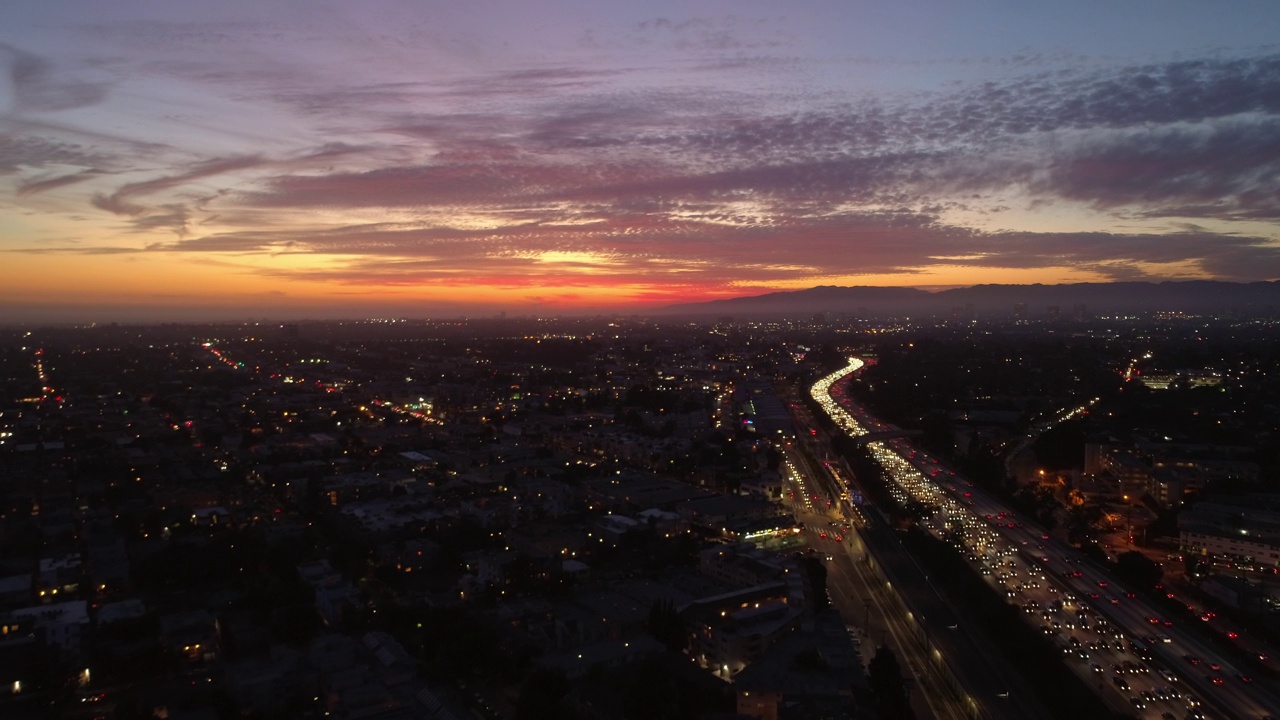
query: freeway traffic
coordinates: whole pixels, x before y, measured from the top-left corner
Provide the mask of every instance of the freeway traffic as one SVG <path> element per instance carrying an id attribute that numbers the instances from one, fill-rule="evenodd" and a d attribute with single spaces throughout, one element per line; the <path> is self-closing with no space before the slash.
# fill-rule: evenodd
<path id="1" fill-rule="evenodd" d="M 927 511 L 919 525 L 938 539 L 952 544 L 989 583 L 1023 611 L 1025 619 L 1055 640 L 1075 673 L 1090 678 L 1099 695 L 1112 706 L 1143 718 L 1200 718 L 1214 716 L 1254 719 L 1280 714 L 1280 700 L 1231 664 L 1201 637 L 1199 630 L 1170 623 L 1141 596 L 1122 586 L 1105 568 L 1033 524 L 1022 520 L 1000 501 L 901 438 L 868 443 L 867 447 L 890 481 L 890 493 L 900 505 L 912 500 Z M 850 400 L 841 381 L 864 367 L 861 360 L 853 359 L 847 367 L 821 379 L 811 387 L 811 395 L 842 431 L 853 437 L 896 431 Z"/>

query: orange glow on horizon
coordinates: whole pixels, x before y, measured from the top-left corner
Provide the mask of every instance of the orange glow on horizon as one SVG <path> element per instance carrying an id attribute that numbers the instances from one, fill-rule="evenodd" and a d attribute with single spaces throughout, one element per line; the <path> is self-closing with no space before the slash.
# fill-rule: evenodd
<path id="1" fill-rule="evenodd" d="M 158 317 L 171 307 L 178 316 L 193 308 L 224 315 L 283 311 L 295 316 L 375 316 L 383 308 L 395 308 L 396 313 L 421 316 L 493 312 L 624 312 L 828 285 L 913 287 L 930 290 L 981 284 L 1049 284 L 1108 281 L 1101 273 L 1062 267 L 1023 269 L 936 265 L 910 273 L 794 277 L 763 282 L 736 282 L 714 276 L 711 272 L 645 272 L 655 265 L 629 266 L 623 261 L 582 266 L 557 261 L 534 265 L 527 274 L 511 270 L 471 274 L 456 268 L 422 280 L 413 276 L 342 274 L 347 257 L 218 253 L 211 256 L 169 252 L 138 252 L 113 254 L 33 253 L 10 254 L 4 298 L 13 306 L 114 308 L 117 313 L 133 308 Z M 589 254 L 552 256 L 555 260 L 591 261 Z M 375 272 L 396 270 L 394 261 L 368 265 Z"/>

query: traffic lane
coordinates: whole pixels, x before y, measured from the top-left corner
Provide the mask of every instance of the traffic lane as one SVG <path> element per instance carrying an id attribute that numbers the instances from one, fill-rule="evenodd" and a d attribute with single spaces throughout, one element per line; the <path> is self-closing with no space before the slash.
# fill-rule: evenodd
<path id="1" fill-rule="evenodd" d="M 1234 688 L 1225 693 L 1221 686 L 1178 667 L 1167 658 L 1162 658 L 1164 664 L 1191 686 L 1214 699 L 1215 703 L 1231 706 L 1233 714 L 1257 713 L 1260 717 L 1273 702 L 1262 689 L 1251 690 L 1249 699 L 1244 699 L 1245 692 Z M 1021 541 L 1034 542 L 1036 551 L 1046 553 L 1042 557 L 1050 559 L 1041 566 L 1063 580 L 1058 569 L 1082 564 L 1085 560 L 1079 552 L 1045 532 L 1036 537 L 1034 528 L 993 524 L 996 531 L 1026 548 Z M 1150 628 L 1143 626 L 1155 612 L 1149 603 L 1140 597 L 1129 598 L 1123 610 L 1103 609 L 1104 605 L 1114 608 L 1109 601 L 1101 602 L 1101 593 L 1097 599 L 1091 597 L 1091 590 L 1080 581 L 1069 586 L 1096 609 L 1114 618 L 1115 622 L 1136 638 L 1152 636 Z M 966 498 L 973 499 L 974 509 L 994 516 L 1002 513 L 1011 514 L 1003 505 L 981 491 L 974 489 L 964 491 Z M 1210 657 L 1220 665 L 1226 666 L 1225 660 L 1179 630 L 1173 632 L 1185 644 Z M 1109 571 L 1095 567 L 1095 576 L 1109 578 Z M 1164 656 L 1167 652 L 1162 648 L 1152 648 L 1156 652 Z M 1123 591 L 1123 587 L 1115 583 L 1116 588 Z M 1109 587 L 1115 581 L 1108 581 Z"/>
<path id="2" fill-rule="evenodd" d="M 948 699 L 951 694 L 941 684 L 919 645 L 912 638 L 913 631 L 899 613 L 893 610 L 893 603 L 877 580 L 852 563 L 842 567 L 832 561 L 829 565 L 828 586 L 834 601 L 847 623 L 852 617 L 861 617 L 866 626 L 864 630 L 868 639 L 878 636 L 879 644 L 891 648 L 905 670 L 904 675 L 921 688 L 922 692 L 910 693 L 911 704 L 919 717 L 945 717 L 954 720 L 965 720 L 965 715 L 955 702 Z M 877 648 L 860 648 L 864 664 L 870 662 Z M 836 550 L 834 557 L 843 557 L 843 552 Z"/>
<path id="3" fill-rule="evenodd" d="M 882 570 L 915 613 L 928 628 L 928 637 L 937 647 L 953 672 L 984 709 L 999 717 L 1020 718 L 1047 718 L 1053 716 L 1034 695 L 1019 672 L 983 637 L 975 635 L 971 623 L 958 622 L 955 610 L 943 599 L 902 546 L 895 532 L 873 515 L 872 526 L 863 536 L 871 552 L 881 564 Z"/>
<path id="4" fill-rule="evenodd" d="M 868 426 L 875 427 L 875 420 L 865 413 L 861 407 L 847 402 L 839 403 L 844 406 L 842 409 L 849 417 L 856 418 L 855 422 L 864 424 Z M 933 461 L 923 462 L 923 466 L 928 470 L 928 475 L 937 475 L 941 470 L 940 465 Z M 965 498 L 964 502 L 972 507 L 978 504 L 978 500 L 969 492 L 964 492 Z M 893 442 L 890 446 L 893 450 L 901 452 L 908 447 L 905 443 L 897 442 Z M 1001 505 L 996 503 L 982 502 L 983 509 L 993 509 Z M 838 387 L 832 395 L 842 400 L 847 400 Z M 908 457 L 912 460 L 917 460 L 916 455 L 913 451 Z M 953 471 L 947 474 L 952 478 L 958 478 Z M 921 480 L 929 482 L 922 474 Z M 1003 528 L 1001 534 L 1008 530 L 1008 528 Z M 953 490 L 957 487 L 953 483 L 951 486 Z M 977 497 L 981 498 L 983 494 L 980 493 Z M 985 500 L 990 500 L 990 498 L 982 498 Z M 972 482 L 967 484 L 972 487 Z M 814 387 L 816 392 L 817 386 Z"/>

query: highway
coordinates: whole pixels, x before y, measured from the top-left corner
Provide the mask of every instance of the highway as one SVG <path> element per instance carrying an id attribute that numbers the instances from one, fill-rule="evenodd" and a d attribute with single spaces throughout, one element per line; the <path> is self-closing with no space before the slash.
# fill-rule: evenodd
<path id="1" fill-rule="evenodd" d="M 911 705 L 918 716 L 954 720 L 976 717 L 963 706 L 960 694 L 949 684 L 942 667 L 929 662 L 927 649 L 892 589 L 871 568 L 864 545 L 853 529 L 847 524 L 827 494 L 812 486 L 812 479 L 830 477 L 816 469 L 806 453 L 794 448 L 788 452 L 782 470 L 789 484 L 794 517 L 805 528 L 808 545 L 826 559 L 828 593 L 834 606 L 847 621 L 860 627 L 863 633 L 855 639 L 859 643 L 864 665 L 870 662 L 879 646 L 889 647 L 899 660 L 905 678 L 917 691 L 910 694 Z M 864 519 L 859 516 L 849 520 L 859 525 Z"/>
<path id="2" fill-rule="evenodd" d="M 1280 701 L 1261 684 L 1249 682 L 1192 629 L 1168 624 L 1142 597 L 1128 591 L 1103 568 L 1084 558 L 1077 550 L 1018 517 L 1001 502 L 901 439 L 870 443 L 868 448 L 891 480 L 891 493 L 901 503 L 912 499 L 933 510 L 920 526 L 941 540 L 952 543 L 986 579 L 1023 611 L 1028 622 L 1054 638 L 1079 675 L 1095 680 L 1091 685 L 1108 704 L 1142 718 L 1236 718 L 1252 720 L 1280 715 Z M 813 397 L 844 432 L 854 437 L 895 430 L 850 400 L 839 382 L 862 367 L 862 362 L 854 359 L 846 368 L 820 380 L 810 389 Z"/>
<path id="3" fill-rule="evenodd" d="M 822 455 L 829 444 L 816 429 L 814 435 L 786 453 L 783 474 L 790 484 L 795 516 L 806 528 L 810 545 L 828 557 L 828 586 L 834 605 L 866 631 L 866 636 L 893 649 L 919 687 L 911 701 L 921 717 L 1006 718 L 1024 720 L 1053 717 L 1047 708 L 1026 688 L 1020 672 L 992 646 L 985 635 L 959 620 L 946 595 L 938 590 L 902 546 L 898 536 L 877 512 L 865 515 L 853 504 L 839 500 L 849 495 L 847 483 L 852 474 L 841 460 L 811 462 L 810 454 Z M 793 407 L 802 426 L 810 425 L 801 408 Z M 868 661 L 875 647 L 863 648 Z"/>

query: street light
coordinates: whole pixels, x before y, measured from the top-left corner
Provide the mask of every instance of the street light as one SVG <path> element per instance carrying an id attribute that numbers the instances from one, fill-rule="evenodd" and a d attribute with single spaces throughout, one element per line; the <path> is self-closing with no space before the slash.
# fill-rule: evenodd
<path id="1" fill-rule="evenodd" d="M 1123 498 L 1126 503 L 1127 508 L 1126 515 L 1126 527 L 1127 545 L 1132 548 L 1133 540 L 1131 521 L 1132 511 L 1133 506 L 1129 494 L 1124 494 Z"/>

